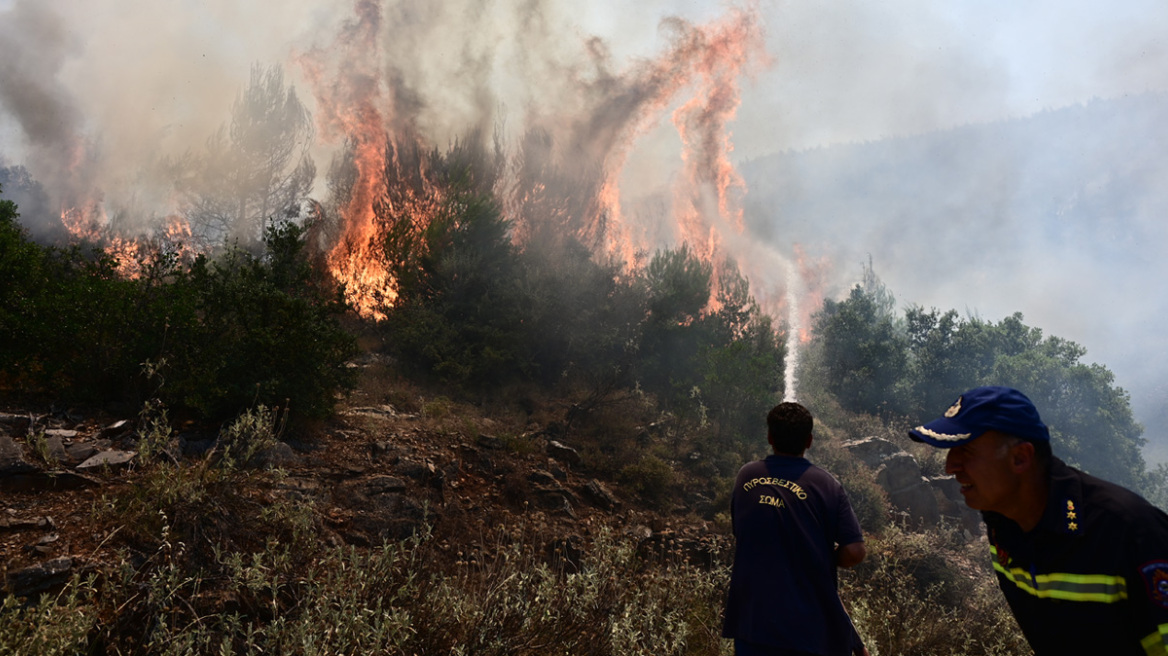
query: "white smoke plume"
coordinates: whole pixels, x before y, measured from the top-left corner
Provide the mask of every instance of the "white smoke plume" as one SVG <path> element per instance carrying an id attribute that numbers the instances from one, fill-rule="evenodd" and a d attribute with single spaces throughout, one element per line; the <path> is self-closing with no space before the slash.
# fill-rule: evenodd
<path id="1" fill-rule="evenodd" d="M 1036 160 L 1032 153 L 1001 149 L 952 188 L 935 190 L 943 202 L 914 216 L 936 216 L 934 224 L 908 220 L 895 204 L 876 208 L 862 197 L 842 208 L 837 199 L 816 197 L 818 171 L 790 169 L 728 194 L 725 215 L 709 186 L 686 197 L 687 165 L 702 151 L 730 162 L 920 135 L 1021 117 L 1090 101 L 1168 91 L 1168 5 L 1154 0 L 1013 3 L 839 0 L 828 4 L 775 0 L 738 7 L 751 16 L 749 69 L 735 78 L 742 102 L 719 123 L 709 150 L 685 149 L 673 113 L 695 96 L 679 93 L 656 105 L 649 98 L 668 96 L 666 54 L 684 52 L 687 40 L 713 36 L 737 11 L 713 0 L 567 3 L 560 0 L 400 0 L 366 3 L 349 0 L 289 0 L 277 6 L 253 0 L 159 0 L 150 3 L 68 0 L 0 0 L 0 166 L 23 165 L 53 198 L 48 213 L 22 202 L 25 223 L 50 225 L 63 207 L 97 196 L 110 219 L 151 226 L 182 209 L 173 169 L 158 164 L 205 152 L 207 140 L 225 125 L 254 65 L 279 65 L 316 120 L 311 155 L 323 174 L 345 136 L 331 133 L 306 61 L 315 59 L 331 73 L 367 74 L 389 130 L 409 128 L 440 149 L 475 129 L 486 138 L 498 129 L 513 147 L 538 128 L 550 135 L 548 161 L 573 163 L 598 191 L 619 190 L 609 215 L 637 244 L 716 241 L 746 269 L 754 287 L 782 300 L 792 266 L 806 292 L 844 293 L 869 255 L 899 301 L 974 311 L 992 321 L 1018 310 L 1047 333 L 1078 340 L 1103 362 L 1135 362 L 1115 372 L 1139 403 L 1141 387 L 1160 389 L 1143 417 L 1164 418 L 1164 346 L 1157 333 L 1167 312 L 1148 281 L 1161 278 L 1160 231 L 1152 225 L 1111 225 L 1118 214 L 1106 206 L 1090 213 L 1099 229 L 1083 224 L 1024 229 L 1004 253 L 978 240 L 983 266 L 954 267 L 921 254 L 905 236 L 945 234 L 953 241 L 997 235 L 1026 208 L 1017 183 L 1062 163 Z M 816 225 L 799 224 L 773 204 L 757 206 L 744 234 L 733 227 L 734 205 L 759 197 L 767 184 L 789 205 L 815 209 Z M 336 45 L 346 25 L 359 25 L 361 8 L 376 9 L 375 47 L 346 60 Z M 1155 153 L 1130 162 L 1152 188 L 1165 158 Z M 968 152 L 941 151 L 921 166 L 927 173 L 970 158 Z M 701 211 L 695 236 L 682 234 L 676 214 L 689 203 Z M 1110 237 L 1136 233 L 1122 259 L 1100 252 Z M 1160 201 L 1137 190 L 1120 194 L 1156 217 Z M 1141 144 L 1158 144 L 1163 121 L 1148 123 Z M 689 59 L 687 90 L 704 84 L 695 59 Z M 764 237 L 776 253 L 762 256 L 747 248 Z M 909 191 L 896 198 L 910 208 L 926 196 Z M 1103 174 L 1076 187 L 1088 190 L 1107 184 Z M 597 166 L 623 171 L 618 178 L 596 177 Z M 1074 194 L 1053 188 L 1047 196 L 1073 199 Z M 799 306 L 804 312 L 818 304 L 810 295 Z M 321 174 L 311 194 L 326 195 Z M 807 249 L 802 267 L 793 241 Z M 1080 234 L 1093 235 L 1088 248 L 1079 245 Z M 816 265 L 829 255 L 834 267 Z"/>

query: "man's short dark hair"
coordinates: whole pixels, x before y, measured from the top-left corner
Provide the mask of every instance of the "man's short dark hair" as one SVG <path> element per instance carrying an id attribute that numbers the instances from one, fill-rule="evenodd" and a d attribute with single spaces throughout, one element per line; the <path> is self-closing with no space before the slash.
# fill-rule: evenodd
<path id="1" fill-rule="evenodd" d="M 1036 441 L 1032 441 L 1035 448 L 1036 459 L 1043 468 L 1048 469 L 1053 455 L 1050 442 Z"/>
<path id="2" fill-rule="evenodd" d="M 804 452 L 807 437 L 812 433 L 814 421 L 810 412 L 803 405 L 793 402 L 783 402 L 776 406 L 768 413 L 767 419 L 768 433 L 774 450 L 784 453 L 797 454 Z"/>

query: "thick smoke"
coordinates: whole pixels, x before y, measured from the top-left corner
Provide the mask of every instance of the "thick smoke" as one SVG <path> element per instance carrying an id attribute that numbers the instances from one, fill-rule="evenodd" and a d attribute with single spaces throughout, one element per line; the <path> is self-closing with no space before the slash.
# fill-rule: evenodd
<path id="1" fill-rule="evenodd" d="M 554 0 L 288 0 L 279 6 L 248 0 L 164 0 L 148 3 L 0 0 L 0 166 L 23 165 L 45 193 L 22 198 L 22 219 L 33 227 L 59 223 L 61 210 L 100 201 L 106 222 L 139 227 L 163 223 L 189 202 L 170 163 L 206 156 L 208 140 L 231 121 L 233 102 L 246 87 L 253 66 L 279 66 L 315 121 L 309 154 L 320 170 L 310 195 L 324 200 L 329 162 L 349 144 L 411 134 L 438 150 L 474 133 L 488 143 L 498 134 L 513 158 L 510 192 L 542 185 L 542 191 L 514 199 L 508 210 L 521 219 L 558 202 L 575 231 L 624 236 L 631 248 L 607 245 L 616 255 L 686 240 L 698 248 L 733 255 L 780 320 L 791 271 L 798 271 L 801 315 L 817 307 L 817 292 L 844 293 L 868 256 L 900 301 L 967 309 L 993 321 L 1018 310 L 1044 331 L 1079 341 L 1141 399 L 1140 387 L 1161 389 L 1140 418 L 1163 417 L 1165 380 L 1147 372 L 1164 371 L 1162 326 L 1168 315 L 1148 282 L 1161 274 L 1162 195 L 1142 193 L 1154 187 L 1168 155 L 1146 149 L 1160 142 L 1164 121 L 1130 122 L 1143 138 L 1107 137 L 1093 124 L 1080 125 L 1082 152 L 1051 159 L 1021 147 L 1017 134 L 981 151 L 976 143 L 939 139 L 898 178 L 887 165 L 863 161 L 890 137 L 928 141 L 933 133 L 983 126 L 1089 101 L 1168 91 L 1168 50 L 1163 45 L 1168 5 L 1152 0 L 1107 3 L 859 2 L 810 3 L 782 0 L 730 9 L 713 2 L 568 3 Z M 1140 146 L 1125 164 L 1040 188 L 1030 183 L 1074 160 L 1093 159 Z M 345 124 L 323 99 L 378 112 L 377 129 L 365 132 Z M 740 72 L 703 71 L 703 57 L 720 46 L 742 47 Z M 763 158 L 786 151 L 788 164 L 767 172 Z M 1044 221 L 1028 221 L 1041 195 Z M 737 54 L 724 49 L 716 63 L 736 61 Z M 936 171 L 958 171 L 952 179 L 935 180 Z M 744 209 L 745 232 L 736 227 L 738 209 Z M 748 186 L 735 180 L 735 170 L 747 172 Z M 730 166 L 747 158 L 757 166 Z"/>
<path id="2" fill-rule="evenodd" d="M 83 134 L 83 112 L 72 93 L 58 78 L 67 60 L 80 53 L 80 43 L 49 5 L 22 1 L 10 9 L 6 20 L 0 21 L 0 105 L 18 124 L 28 143 L 28 166 L 42 183 L 56 190 L 62 203 L 74 203 L 87 196 L 91 189 L 93 160 L 89 144 Z M 34 217 L 44 204 L 35 203 L 25 209 L 26 215 Z M 27 187 L 14 174 L 8 186 Z M 33 222 L 34 233 L 44 234 L 45 227 Z"/>
<path id="3" fill-rule="evenodd" d="M 185 211 L 181 166 L 207 157 L 208 141 L 232 122 L 232 103 L 246 85 L 251 67 L 281 65 L 315 119 L 319 138 L 312 146 L 312 159 L 326 163 L 348 142 L 410 134 L 440 149 L 469 134 L 502 139 L 511 153 L 524 152 L 528 172 L 555 170 L 563 184 L 585 184 L 583 190 L 555 190 L 556 196 L 599 206 L 571 212 L 593 232 L 621 223 L 621 206 L 645 197 L 668 198 L 666 210 L 686 214 L 686 226 L 648 216 L 627 237 L 647 249 L 685 239 L 697 242 L 719 241 L 707 223 L 712 217 L 740 231 L 742 186 L 729 158 L 733 147 L 727 127 L 738 107 L 739 79 L 765 65 L 760 18 L 754 9 L 728 9 L 705 25 L 638 9 L 646 18 L 638 53 L 626 43 L 614 45 L 583 30 L 569 5 L 541 0 L 425 2 L 419 0 L 336 2 L 302 0 L 283 4 L 279 12 L 264 11 L 259 3 L 169 1 L 125 11 L 58 0 L 16 0 L 4 13 L 2 100 L 6 114 L 20 126 L 21 144 L 0 144 L 50 190 L 62 211 L 86 203 L 101 202 L 104 222 L 120 220 L 128 230 Z M 625 164 L 637 150 L 658 184 L 697 182 L 684 199 L 678 192 L 638 188 L 622 203 L 622 177 L 639 183 L 641 174 Z M 377 115 L 359 125 L 352 109 Z M 617 8 L 594 9 L 593 23 Z M 543 154 L 532 140 L 546 135 Z M 719 245 L 701 244 L 708 256 Z M 318 178 L 316 195 L 326 191 Z"/>

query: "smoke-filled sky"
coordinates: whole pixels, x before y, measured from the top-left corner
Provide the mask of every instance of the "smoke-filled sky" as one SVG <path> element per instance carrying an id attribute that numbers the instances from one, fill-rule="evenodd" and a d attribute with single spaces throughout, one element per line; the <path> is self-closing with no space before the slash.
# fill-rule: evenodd
<path id="1" fill-rule="evenodd" d="M 1168 92 L 1168 3 L 1151 0 L 1002 2 L 997 0 L 761 1 L 741 4 L 765 35 L 765 53 L 752 53 L 744 64 L 736 117 L 727 124 L 735 162 L 781 153 L 875 141 L 1010 119 L 1099 99 Z M 280 64 L 311 111 L 318 111 L 304 65 L 306 53 L 327 51 L 354 12 L 355 0 L 154 0 L 0 0 L 0 165 L 22 164 L 51 191 L 66 183 L 100 189 L 106 203 L 154 206 L 164 215 L 172 195 L 152 164 L 159 158 L 197 150 L 225 120 L 254 63 Z M 730 6 L 710 0 L 594 0 L 585 4 L 560 0 L 387 0 L 382 3 L 382 46 L 369 57 L 382 59 L 413 95 L 397 98 L 397 107 L 412 106 L 418 129 L 441 146 L 471 127 L 499 127 L 514 135 L 534 117 L 556 121 L 580 105 L 619 110 L 619 103 L 589 105 L 579 82 L 595 93 L 676 45 L 681 30 L 671 16 L 699 26 L 726 16 Z M 1133 391 L 1142 418 L 1165 418 L 1168 347 L 1150 320 L 1168 316 L 1159 292 L 1140 281 L 1167 277 L 1154 243 L 1130 261 L 1069 262 L 1092 251 L 1044 242 L 1042 232 L 1011 246 L 1017 262 L 1041 262 L 1040 268 L 1020 268 L 1010 274 L 988 270 L 978 253 L 946 252 L 954 262 L 948 279 L 916 274 L 912 264 L 862 237 L 871 233 L 852 218 L 837 227 L 828 292 L 843 293 L 868 255 L 901 302 L 976 311 L 990 321 L 1020 310 L 1029 324 L 1086 345 L 1089 357 L 1117 371 L 1119 384 Z M 683 166 L 669 107 L 638 120 L 639 145 L 623 154 L 622 204 L 635 204 L 634 190 L 667 184 Z M 1033 164 L 1022 155 L 1005 168 L 1022 177 Z M 323 170 L 333 144 L 322 141 L 313 152 Z M 793 246 L 778 234 L 772 248 L 790 255 Z M 79 181 L 77 159 L 91 161 Z"/>
<path id="2" fill-rule="evenodd" d="M 734 132 L 738 155 L 751 158 L 775 151 L 894 136 L 1030 113 L 1099 97 L 1166 88 L 1168 5 L 1154 0 L 1120 0 L 1108 3 L 1041 0 L 1026 3 L 906 0 L 877 3 L 837 0 L 826 2 L 771 1 L 758 4 L 773 62 L 748 85 Z M 251 62 L 286 62 L 294 52 L 328 40 L 336 25 L 352 13 L 351 0 L 290 0 L 277 11 L 259 0 L 163 0 L 146 4 L 124 0 L 0 0 L 3 20 L 5 101 L 12 101 L 13 69 L 58 80 L 51 92 L 70 96 L 88 121 L 100 125 L 106 138 L 122 138 L 145 127 L 198 132 L 221 121 Z M 513 58 L 517 44 L 543 46 L 545 51 L 523 53 L 533 59 L 579 57 L 583 40 L 592 35 L 602 38 L 618 64 L 661 51 L 665 40 L 658 25 L 664 16 L 677 16 L 699 23 L 723 14 L 724 4 L 708 0 L 648 0 L 636 3 L 601 0 L 582 4 L 556 1 L 464 1 L 421 4 L 395 17 L 425 27 L 413 53 L 421 70 L 447 71 L 460 54 L 490 52 L 492 57 Z M 2 132 L 10 149 L 20 135 L 10 116 L 17 111 L 6 105 Z M 537 26 L 525 22 L 524 12 L 540 14 Z M 508 84 L 495 79 L 506 104 Z"/>

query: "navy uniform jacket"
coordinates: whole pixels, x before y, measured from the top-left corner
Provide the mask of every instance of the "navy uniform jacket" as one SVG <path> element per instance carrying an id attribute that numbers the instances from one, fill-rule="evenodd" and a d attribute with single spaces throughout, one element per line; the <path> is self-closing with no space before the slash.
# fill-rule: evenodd
<path id="1" fill-rule="evenodd" d="M 773 456 L 747 464 L 738 473 L 732 497 L 733 528 L 736 539 L 735 555 L 722 635 L 748 642 L 830 656 L 851 654 L 855 632 L 838 595 L 834 547 L 862 541 L 862 534 L 855 515 L 838 480 L 802 457 Z"/>
<path id="2" fill-rule="evenodd" d="M 983 512 L 999 584 L 1021 628 L 1037 656 L 1105 655 L 1109 656 L 1168 655 L 1168 515 L 1126 489 L 1076 470 L 1056 458 L 1052 461 L 1050 490 L 1045 514 L 1034 529 L 1024 534 L 1015 522 L 994 512 Z"/>

